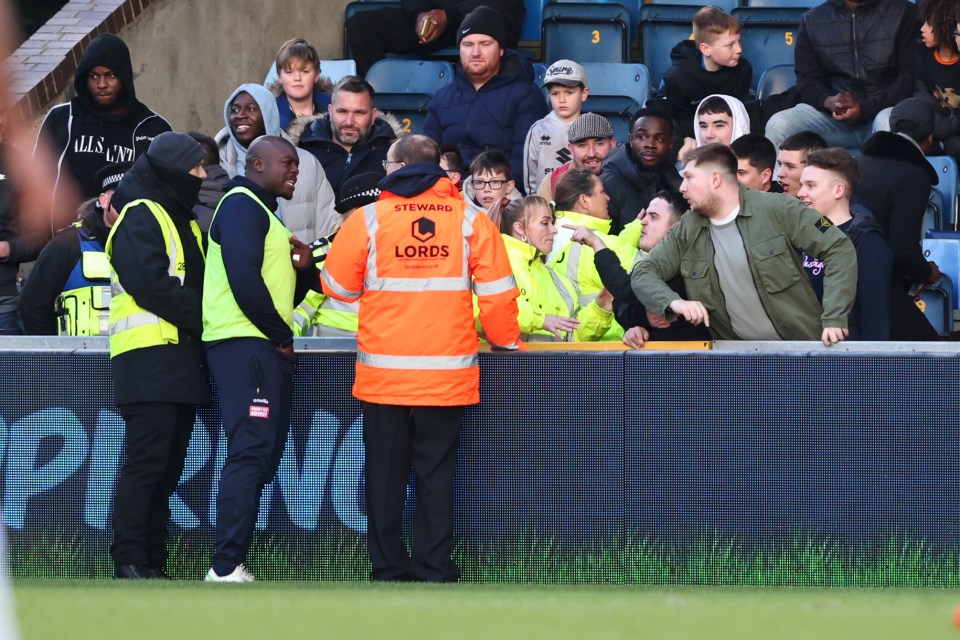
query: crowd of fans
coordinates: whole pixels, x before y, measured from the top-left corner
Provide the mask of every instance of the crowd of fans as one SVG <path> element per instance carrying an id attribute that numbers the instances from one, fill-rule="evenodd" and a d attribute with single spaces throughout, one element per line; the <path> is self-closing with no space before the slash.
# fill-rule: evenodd
<path id="1" fill-rule="evenodd" d="M 515 50 L 523 3 L 490 1 L 470 10 L 437 2 L 356 14 L 346 27 L 361 73 L 388 52 L 429 53 L 443 46 L 458 46 L 461 61 L 453 82 L 437 91 L 427 109 L 424 134 L 440 145 L 440 168 L 467 201 L 484 211 L 500 229 L 520 291 L 520 326 L 526 340 L 622 340 L 637 348 L 649 339 L 880 340 L 937 340 L 937 335 L 916 303 L 917 294 L 938 282 L 942 274 L 921 252 L 921 228 L 930 189 L 939 180 L 924 155 L 960 154 L 958 6 L 948 0 L 829 0 L 805 13 L 796 36 L 796 86 L 761 103 L 750 95 L 752 68 L 740 49 L 741 26 L 732 15 L 709 5 L 694 15 L 691 39 L 677 43 L 659 91 L 634 115 L 627 143 L 617 144 L 611 123 L 601 115 L 581 111 L 591 86 L 584 68 L 574 60 L 553 61 L 538 87 L 529 60 Z M 54 209 L 62 214 L 61 182 L 72 179 L 89 200 L 57 235 L 18 232 L 10 206 L 0 222 L 0 333 L 95 335 L 108 331 L 109 266 L 87 254 L 102 253 L 117 215 L 141 197 L 130 167 L 170 124 L 137 99 L 128 48 L 116 35 L 92 40 L 76 70 L 76 98 L 51 110 L 40 128 L 38 143 L 53 145 L 58 159 Z M 232 178 L 244 175 L 249 147 L 259 136 L 282 136 L 296 144 L 299 173 L 292 198 L 279 200 L 278 217 L 299 241 L 311 244 L 319 264 L 347 216 L 379 197 L 392 162 L 387 151 L 404 134 L 395 117 L 377 110 L 375 91 L 361 76 L 347 76 L 332 84 L 324 75 L 316 49 L 297 38 L 280 47 L 275 61 L 278 79 L 273 85 L 241 84 L 224 101 L 224 127 L 214 135 L 190 134 L 205 149 L 203 185 L 192 206 L 204 233 Z M 296 335 L 350 336 L 356 332 L 359 305 L 325 297 L 317 286 L 295 310 Z M 16 274 L 21 263 L 37 260 L 18 293 Z"/>

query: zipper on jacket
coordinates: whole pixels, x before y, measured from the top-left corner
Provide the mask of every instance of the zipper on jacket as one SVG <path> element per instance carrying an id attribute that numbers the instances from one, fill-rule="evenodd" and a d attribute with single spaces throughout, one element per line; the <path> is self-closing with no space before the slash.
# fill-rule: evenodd
<path id="1" fill-rule="evenodd" d="M 349 166 L 351 164 L 352 158 L 352 151 L 348 151 L 346 160 L 345 165 Z"/>
<path id="2" fill-rule="evenodd" d="M 859 44 L 856 20 L 857 16 L 856 11 L 851 11 L 851 34 L 853 47 L 854 75 L 857 81 L 858 89 L 862 91 L 863 80 L 861 70 L 861 66 L 859 58 Z M 858 95 L 856 99 L 861 100 L 862 96 Z"/>

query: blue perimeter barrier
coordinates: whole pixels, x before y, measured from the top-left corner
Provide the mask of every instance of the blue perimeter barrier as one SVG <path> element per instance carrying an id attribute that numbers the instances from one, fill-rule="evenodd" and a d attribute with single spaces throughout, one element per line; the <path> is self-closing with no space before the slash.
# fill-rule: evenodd
<path id="1" fill-rule="evenodd" d="M 565 582 L 743 582 L 743 563 L 782 561 L 784 555 L 814 553 L 821 564 L 873 563 L 875 572 L 857 584 L 883 583 L 883 567 L 920 554 L 892 583 L 957 585 L 960 550 L 960 405 L 953 397 L 960 384 L 960 351 L 952 345 L 846 345 L 826 349 L 814 343 L 726 343 L 724 350 L 694 351 L 481 353 L 482 404 L 468 409 L 462 435 L 455 504 L 457 547 L 466 579 Z M 122 450 L 123 424 L 113 404 L 109 363 L 104 341 L 41 341 L 11 338 L 0 344 L 5 387 L 0 406 L 0 493 L 4 519 L 12 535 L 12 575 L 102 576 L 107 569 L 111 502 Z M 365 576 L 362 428 L 359 403 L 350 395 L 355 355 L 338 340 L 301 340 L 291 437 L 276 480 L 264 493 L 257 530 L 275 542 L 323 550 L 322 578 L 355 579 Z M 215 513 L 214 494 L 225 450 L 216 405 L 200 411 L 181 485 L 171 502 L 180 553 L 208 559 Z M 71 561 L 36 550 L 49 545 L 70 547 Z M 820 584 L 809 576 L 771 578 L 778 584 Z"/>

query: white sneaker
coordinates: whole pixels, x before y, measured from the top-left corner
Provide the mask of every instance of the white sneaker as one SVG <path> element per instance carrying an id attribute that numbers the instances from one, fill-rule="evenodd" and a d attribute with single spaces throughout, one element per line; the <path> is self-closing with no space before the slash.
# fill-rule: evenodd
<path id="1" fill-rule="evenodd" d="M 236 566 L 233 572 L 225 576 L 221 576 L 217 575 L 213 568 L 210 568 L 204 580 L 210 582 L 231 583 L 245 583 L 254 582 L 255 578 L 246 568 L 242 563 Z"/>

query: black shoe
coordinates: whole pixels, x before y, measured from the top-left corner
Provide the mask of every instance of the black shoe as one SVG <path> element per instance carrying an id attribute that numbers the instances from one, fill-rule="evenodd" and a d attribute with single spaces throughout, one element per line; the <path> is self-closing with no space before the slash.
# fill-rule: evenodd
<path id="1" fill-rule="evenodd" d="M 155 568 L 143 567 L 140 572 L 146 579 L 172 580 L 172 577 L 167 574 L 164 568 L 157 569 Z"/>
<path id="2" fill-rule="evenodd" d="M 149 577 L 139 565 L 121 565 L 117 564 L 115 568 L 113 579 L 146 579 Z"/>

